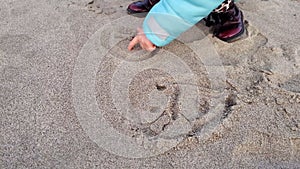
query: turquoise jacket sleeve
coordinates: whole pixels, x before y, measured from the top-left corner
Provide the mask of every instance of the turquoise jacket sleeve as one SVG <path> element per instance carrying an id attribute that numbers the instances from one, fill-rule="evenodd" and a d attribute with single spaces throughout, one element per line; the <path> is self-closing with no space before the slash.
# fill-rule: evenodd
<path id="1" fill-rule="evenodd" d="M 143 29 L 146 36 L 149 40 L 157 46 L 164 46 L 166 45 L 176 38 L 182 33 L 187 30 L 209 14 L 212 10 L 219 6 L 224 0 L 162 0 L 154 6 L 150 11 L 146 17 L 143 23 Z"/>

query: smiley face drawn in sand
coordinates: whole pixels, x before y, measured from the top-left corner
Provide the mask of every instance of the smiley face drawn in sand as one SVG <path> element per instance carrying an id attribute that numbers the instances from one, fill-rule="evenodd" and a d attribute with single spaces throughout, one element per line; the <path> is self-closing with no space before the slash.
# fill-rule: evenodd
<path id="1" fill-rule="evenodd" d="M 126 52 L 126 46 L 129 41 L 128 37 L 133 35 L 137 26 L 141 24 L 141 19 L 128 16 L 114 21 L 100 28 L 86 43 L 79 54 L 73 74 L 73 102 L 77 116 L 84 130 L 90 138 L 102 148 L 117 155 L 132 158 L 142 158 L 159 155 L 174 147 L 189 135 L 196 135 L 200 139 L 205 138 L 211 134 L 221 122 L 224 105 L 225 95 L 224 91 L 225 75 L 221 62 L 210 41 L 206 38 L 186 44 L 176 41 L 167 47 L 159 49 L 152 53 L 142 51 Z M 194 33 L 203 34 L 200 30 L 194 28 Z"/>

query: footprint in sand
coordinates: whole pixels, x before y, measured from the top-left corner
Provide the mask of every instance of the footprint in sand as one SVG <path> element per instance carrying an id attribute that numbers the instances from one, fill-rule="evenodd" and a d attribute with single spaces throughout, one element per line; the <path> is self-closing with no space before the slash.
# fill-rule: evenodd
<path id="1" fill-rule="evenodd" d="M 265 76 L 270 84 L 274 87 L 280 89 L 282 89 L 288 92 L 296 93 L 300 94 L 300 65 L 298 52 L 299 50 L 299 46 L 295 44 L 285 44 L 278 47 L 274 47 L 266 48 L 262 49 L 261 54 L 260 60 L 264 63 L 262 65 L 263 69 L 270 71 L 268 72 L 270 73 L 265 74 Z"/>
<path id="2" fill-rule="evenodd" d="M 255 0 L 258 1 L 264 1 L 259 3 L 258 3 L 251 1 L 239 1 L 238 0 L 237 5 L 242 8 L 241 9 L 246 11 L 253 12 L 257 12 L 259 10 L 273 9 L 274 10 L 280 9 L 280 5 L 279 3 L 275 1 L 261 0 Z"/>
<path id="3" fill-rule="evenodd" d="M 105 0 L 93 0 L 91 1 L 87 4 L 87 8 L 88 10 L 96 13 L 96 14 L 100 14 L 104 13 L 106 15 L 111 15 L 117 12 L 117 9 L 114 7 L 109 7 L 114 5 L 108 5 L 110 4 L 109 0 L 107 3 Z"/>
<path id="4" fill-rule="evenodd" d="M 279 83 L 279 87 L 280 87 L 288 91 L 289 91 L 293 92 L 298 93 L 300 94 L 300 74 L 296 74 L 298 75 L 295 75 L 291 77 L 287 80 L 280 84 Z"/>
<path id="5" fill-rule="evenodd" d="M 216 46 L 216 50 L 217 49 L 219 54 L 221 55 L 223 60 L 223 64 L 226 66 L 230 66 L 239 65 L 239 66 L 248 65 L 248 61 L 261 47 L 265 46 L 268 41 L 267 37 L 260 33 L 261 32 L 249 23 L 247 21 L 245 24 L 245 28 L 246 28 L 242 39 L 236 41 L 231 43 L 227 43 L 214 38 Z"/>

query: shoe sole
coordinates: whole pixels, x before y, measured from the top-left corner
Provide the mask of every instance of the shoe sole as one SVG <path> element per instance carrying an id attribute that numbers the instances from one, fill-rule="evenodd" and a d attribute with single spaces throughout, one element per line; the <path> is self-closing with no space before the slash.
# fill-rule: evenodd
<path id="1" fill-rule="evenodd" d="M 148 13 L 149 12 L 137 12 L 132 10 L 128 8 L 127 11 L 128 14 L 133 16 L 141 18 L 145 17 Z"/>

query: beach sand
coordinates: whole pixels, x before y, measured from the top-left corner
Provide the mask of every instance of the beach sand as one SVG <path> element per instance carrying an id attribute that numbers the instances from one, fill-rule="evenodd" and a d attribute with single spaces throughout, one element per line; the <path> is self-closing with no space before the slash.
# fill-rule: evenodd
<path id="1" fill-rule="evenodd" d="M 296 168 L 300 168 L 300 69 L 299 0 L 240 0 L 237 4 L 243 11 L 247 29 L 243 38 L 232 43 L 225 43 L 212 36 L 209 29 L 201 22 L 170 44 L 151 53 L 143 52 L 138 47 L 132 52 L 127 51 L 126 46 L 135 32 L 136 27 L 142 24 L 143 18 L 129 16 L 126 11 L 127 5 L 134 1 L 118 0 L 86 0 L 18 1 L 8 0 L 0 4 L 0 122 L 1 127 L 0 148 L 0 168 Z M 135 150 L 140 146 L 148 150 Z"/>

